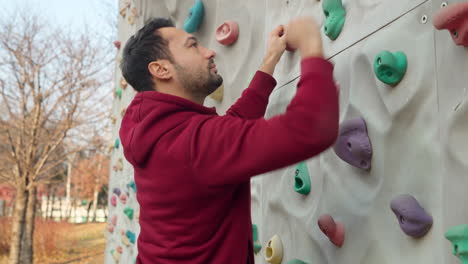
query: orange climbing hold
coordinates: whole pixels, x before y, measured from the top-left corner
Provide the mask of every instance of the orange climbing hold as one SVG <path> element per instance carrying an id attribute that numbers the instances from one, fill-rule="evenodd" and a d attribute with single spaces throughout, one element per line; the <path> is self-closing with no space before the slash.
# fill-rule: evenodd
<path id="1" fill-rule="evenodd" d="M 433 24 L 437 29 L 441 30 L 445 29 L 450 31 L 452 37 L 456 45 L 468 46 L 468 2 L 463 2 L 454 3 L 442 8 L 434 15 Z"/>
<path id="2" fill-rule="evenodd" d="M 340 248 L 343 244 L 345 235 L 344 226 L 341 222 L 335 222 L 332 216 L 328 215 L 329 214 L 324 214 L 319 217 L 318 223 L 319 227 L 323 233 L 327 236 L 332 243 Z"/>

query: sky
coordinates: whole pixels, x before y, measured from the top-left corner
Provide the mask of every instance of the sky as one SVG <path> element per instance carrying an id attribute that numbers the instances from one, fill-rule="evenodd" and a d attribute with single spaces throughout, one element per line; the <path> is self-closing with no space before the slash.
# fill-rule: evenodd
<path id="1" fill-rule="evenodd" d="M 0 0 L 3 11 L 0 15 L 5 15 L 2 13 L 6 11 L 9 12 L 15 10 L 17 7 L 21 9 L 25 8 L 33 10 L 44 16 L 53 23 L 57 23 L 68 27 L 73 30 L 78 30 L 84 28 L 86 24 L 91 24 L 95 30 L 106 29 L 109 25 L 105 25 L 106 21 L 106 16 L 111 13 L 117 17 L 118 13 L 118 0 Z"/>

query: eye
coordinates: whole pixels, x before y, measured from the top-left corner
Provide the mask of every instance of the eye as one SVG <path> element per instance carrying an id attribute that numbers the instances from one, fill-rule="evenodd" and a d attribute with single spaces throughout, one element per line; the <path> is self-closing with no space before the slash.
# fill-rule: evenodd
<path id="1" fill-rule="evenodd" d="M 189 46 L 193 47 L 197 47 L 198 43 L 196 42 L 194 42 Z"/>

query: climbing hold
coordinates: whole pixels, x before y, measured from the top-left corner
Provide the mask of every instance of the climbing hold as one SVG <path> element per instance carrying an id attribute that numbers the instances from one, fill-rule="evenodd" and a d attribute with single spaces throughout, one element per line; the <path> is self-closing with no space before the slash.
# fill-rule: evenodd
<path id="1" fill-rule="evenodd" d="M 128 216 L 127 217 L 131 220 L 133 219 L 134 214 L 134 210 L 131 208 L 128 207 L 124 209 L 124 214 Z"/>
<path id="2" fill-rule="evenodd" d="M 134 6 L 131 10 L 132 13 L 134 17 L 139 17 L 139 13 L 137 8 L 135 7 Z"/>
<path id="3" fill-rule="evenodd" d="M 310 177 L 307 166 L 305 162 L 300 162 L 297 166 L 295 173 L 294 182 L 294 190 L 299 193 L 305 195 L 309 194 L 311 188 Z"/>
<path id="4" fill-rule="evenodd" d="M 118 149 L 120 144 L 119 138 L 116 138 L 114 145 L 115 148 Z"/>
<path id="5" fill-rule="evenodd" d="M 196 31 L 199 27 L 200 26 L 204 16 L 204 6 L 202 1 L 200 0 L 196 0 L 195 4 L 190 8 L 189 13 L 186 20 L 185 21 L 184 26 L 184 30 L 188 33 L 192 33 Z"/>
<path id="6" fill-rule="evenodd" d="M 118 49 L 120 49 L 121 45 L 121 41 L 117 41 L 119 40 L 113 42 L 114 46 Z"/>
<path id="7" fill-rule="evenodd" d="M 115 207 L 117 203 L 117 197 L 114 195 L 112 195 L 110 201 L 111 205 Z"/>
<path id="8" fill-rule="evenodd" d="M 256 254 L 261 250 L 262 246 L 254 242 L 258 241 L 258 229 L 256 225 L 254 224 L 252 224 L 252 228 L 253 240 L 254 243 L 253 244 L 255 254 Z"/>
<path id="9" fill-rule="evenodd" d="M 120 188 L 115 187 L 114 189 L 113 187 L 113 193 L 117 195 L 118 196 L 120 196 L 121 192 Z"/>
<path id="10" fill-rule="evenodd" d="M 122 17 L 124 18 L 126 15 L 127 8 L 126 7 L 122 7 L 119 12 Z"/>
<path id="11" fill-rule="evenodd" d="M 118 85 L 115 91 L 115 96 L 119 98 L 120 100 L 122 96 L 122 92 L 123 92 L 121 87 L 119 86 Z"/>
<path id="12" fill-rule="evenodd" d="M 335 40 L 340 34 L 344 25 L 345 20 L 346 16 L 346 12 L 342 4 L 342 0 L 323 0 L 322 4 L 322 8 L 325 16 L 325 20 L 324 31 L 326 36 L 328 36 L 331 40 Z"/>
<path id="13" fill-rule="evenodd" d="M 256 254 L 261 251 L 262 246 L 256 243 L 254 243 L 253 247 L 254 245 L 254 253 Z"/>
<path id="14" fill-rule="evenodd" d="M 121 116 L 123 117 L 126 111 L 126 109 L 127 108 L 123 107 L 121 109 Z"/>
<path id="15" fill-rule="evenodd" d="M 111 254 L 113 258 L 116 262 L 119 262 L 121 253 L 115 250 L 111 250 Z"/>
<path id="16" fill-rule="evenodd" d="M 133 190 L 136 194 L 136 185 L 134 181 L 130 181 L 130 183 L 126 185 L 128 186 L 126 187 L 133 189 Z"/>
<path id="17" fill-rule="evenodd" d="M 124 77 L 121 77 L 120 81 L 120 85 L 123 89 L 127 89 L 126 88 L 128 84 Z"/>
<path id="18" fill-rule="evenodd" d="M 130 25 L 133 25 L 134 23 L 134 17 L 131 13 L 128 17 L 128 21 Z"/>
<path id="19" fill-rule="evenodd" d="M 122 203 L 122 204 L 126 204 L 127 199 L 127 195 L 124 193 L 122 193 L 119 198 L 120 198 L 120 199 Z"/>
<path id="20" fill-rule="evenodd" d="M 252 223 L 252 228 L 253 240 L 254 242 L 258 240 L 258 229 L 257 225 L 253 224 Z"/>
<path id="21" fill-rule="evenodd" d="M 222 84 L 221 86 L 217 88 L 214 92 L 209 95 L 211 98 L 219 102 L 221 102 L 223 99 L 224 87 Z"/>
<path id="22" fill-rule="evenodd" d="M 122 253 L 123 253 L 123 250 L 121 246 L 118 246 L 117 248 L 117 252 Z"/>
<path id="23" fill-rule="evenodd" d="M 450 228 L 446 231 L 445 236 L 452 244 L 453 246 L 452 253 L 459 258 L 462 262 L 462 264 L 468 264 L 468 225 L 458 225 L 460 226 L 455 226 Z"/>
<path id="24" fill-rule="evenodd" d="M 404 233 L 415 238 L 418 238 L 423 236 L 428 232 L 432 225 L 433 221 L 432 217 L 423 209 L 415 198 L 411 195 L 405 194 L 396 197 L 392 199 L 390 207 L 396 216 L 399 222 L 399 224 Z"/>
<path id="25" fill-rule="evenodd" d="M 230 45 L 234 43 L 237 39 L 239 34 L 239 29 L 238 25 L 235 21 L 229 20 L 227 20 L 217 28 L 216 33 L 216 40 L 220 43 L 224 45 Z"/>
<path id="26" fill-rule="evenodd" d="M 308 264 L 308 263 L 298 259 L 295 259 L 288 261 L 287 264 Z"/>
<path id="27" fill-rule="evenodd" d="M 358 117 L 342 122 L 339 129 L 339 136 L 333 148 L 337 156 L 348 163 L 356 167 L 366 170 L 370 170 L 371 166 L 372 148 L 370 140 L 367 133 L 367 129 L 365 121 L 363 118 Z"/>
<path id="28" fill-rule="evenodd" d="M 110 224 L 107 225 L 107 230 L 111 233 L 113 233 L 114 229 L 114 225 Z"/>
<path id="29" fill-rule="evenodd" d="M 130 247 L 130 241 L 128 237 L 124 234 L 122 234 L 121 239 L 121 240 L 124 245 L 128 247 L 129 245 Z"/>
<path id="30" fill-rule="evenodd" d="M 282 243 L 279 236 L 278 235 L 274 235 L 268 242 L 265 248 L 265 259 L 268 263 L 275 264 L 279 264 L 282 262 L 283 254 L 283 248 Z"/>
<path id="31" fill-rule="evenodd" d="M 123 163 L 121 158 L 119 158 L 117 162 L 113 167 L 114 171 L 119 171 L 123 170 Z"/>
<path id="32" fill-rule="evenodd" d="M 395 85 L 400 82 L 403 78 L 406 72 L 408 63 L 407 60 L 407 56 L 402 52 L 398 52 L 392 53 L 388 51 L 381 51 L 375 58 L 373 68 L 374 68 L 374 72 L 379 80 L 389 85 Z"/>
<path id="33" fill-rule="evenodd" d="M 136 238 L 136 237 L 135 233 L 131 232 L 132 231 L 127 230 L 125 234 L 128 238 L 130 242 L 130 243 L 135 244 Z"/>
<path id="34" fill-rule="evenodd" d="M 114 124 L 116 123 L 116 117 L 115 116 L 111 116 L 111 123 Z"/>
<path id="35" fill-rule="evenodd" d="M 433 24 L 437 29 L 441 30 L 445 29 L 449 31 L 455 44 L 467 47 L 468 45 L 468 2 L 464 1 L 465 2 L 460 2 L 451 4 L 441 9 L 434 15 Z"/>
<path id="36" fill-rule="evenodd" d="M 111 219 L 111 223 L 115 226 L 117 223 L 117 215 L 113 215 Z"/>
<path id="37" fill-rule="evenodd" d="M 318 225 L 320 229 L 329 239 L 333 244 L 339 247 L 341 247 L 342 246 L 344 241 L 345 235 L 344 225 L 340 222 L 335 222 L 332 216 L 328 215 L 329 214 L 325 214 L 320 216 L 318 221 Z"/>
<path id="38" fill-rule="evenodd" d="M 130 8 L 131 4 L 131 1 L 129 0 L 125 0 L 124 5 L 125 8 Z"/>

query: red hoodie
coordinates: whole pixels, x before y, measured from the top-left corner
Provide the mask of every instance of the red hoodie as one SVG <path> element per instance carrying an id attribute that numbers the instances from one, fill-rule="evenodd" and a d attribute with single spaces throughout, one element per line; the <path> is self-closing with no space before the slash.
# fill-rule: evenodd
<path id="1" fill-rule="evenodd" d="M 127 109 L 120 128 L 120 135 L 126 159 L 133 165 L 137 190 L 137 198 L 140 205 L 140 234 L 138 238 L 138 252 L 137 263 L 176 264 L 237 264 L 254 263 L 250 207 L 250 177 L 294 164 L 317 155 L 332 145 L 338 135 L 339 108 L 337 91 L 333 79 L 333 65 L 320 58 L 307 58 L 301 61 L 301 76 L 296 95 L 292 100 L 285 113 L 266 120 L 264 116 L 269 96 L 277 82 L 268 74 L 258 71 L 241 97 L 223 116 L 218 116 L 215 110 L 182 98 L 154 91 L 139 92 Z"/>

